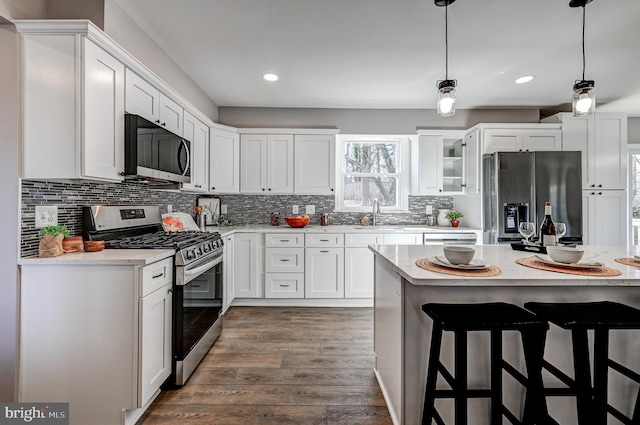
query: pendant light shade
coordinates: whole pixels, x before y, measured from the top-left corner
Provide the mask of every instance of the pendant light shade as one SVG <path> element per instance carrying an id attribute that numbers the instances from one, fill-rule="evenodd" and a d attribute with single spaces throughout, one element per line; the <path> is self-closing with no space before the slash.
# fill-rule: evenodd
<path id="1" fill-rule="evenodd" d="M 438 116 L 443 117 L 448 117 L 455 114 L 455 104 L 456 80 L 449 80 L 448 77 L 448 5 L 454 2 L 456 0 L 434 0 L 436 6 L 445 7 L 445 80 L 437 81 L 438 93 L 437 105 L 436 107 Z"/>
<path id="2" fill-rule="evenodd" d="M 455 94 L 456 80 L 444 80 L 438 82 L 438 91 L 437 112 L 438 116 L 445 117 L 451 116 L 455 114 Z"/>
<path id="3" fill-rule="evenodd" d="M 582 55 L 583 59 L 582 80 L 576 80 L 573 88 L 572 107 L 573 115 L 577 117 L 591 114 L 595 112 L 596 101 L 595 100 L 595 80 L 585 80 L 585 70 L 586 66 L 585 53 L 585 35 L 586 13 L 586 5 L 593 0 L 570 0 L 570 7 L 583 7 L 582 42 Z"/>
<path id="4" fill-rule="evenodd" d="M 595 111 L 595 85 L 593 80 L 582 80 L 580 81 L 576 81 L 573 87 L 573 96 L 572 107 L 574 116 L 579 116 L 591 114 Z"/>

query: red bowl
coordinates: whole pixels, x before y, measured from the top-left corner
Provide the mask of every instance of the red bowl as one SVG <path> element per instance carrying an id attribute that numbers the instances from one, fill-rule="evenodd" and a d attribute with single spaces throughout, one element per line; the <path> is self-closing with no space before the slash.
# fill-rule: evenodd
<path id="1" fill-rule="evenodd" d="M 311 217 L 307 216 L 308 217 L 298 216 L 288 216 L 283 218 L 290 227 L 299 228 L 305 227 L 311 220 Z"/>

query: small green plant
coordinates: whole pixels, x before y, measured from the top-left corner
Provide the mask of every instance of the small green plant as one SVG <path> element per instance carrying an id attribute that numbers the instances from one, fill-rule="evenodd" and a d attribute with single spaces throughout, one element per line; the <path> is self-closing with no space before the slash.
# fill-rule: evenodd
<path id="1" fill-rule="evenodd" d="M 222 215 L 220 215 L 217 220 L 219 226 L 229 226 L 233 225 L 227 218 L 226 216 Z"/>
<path id="2" fill-rule="evenodd" d="M 463 217 L 464 216 L 463 213 L 453 210 L 445 214 L 446 218 L 452 221 L 454 220 L 458 220 L 458 219 Z"/>
<path id="3" fill-rule="evenodd" d="M 51 234 L 51 235 L 55 236 L 61 233 L 65 236 L 69 236 L 69 230 L 63 225 L 59 225 L 61 226 L 49 226 L 45 227 L 40 230 L 39 235 L 41 237 L 47 234 Z"/>

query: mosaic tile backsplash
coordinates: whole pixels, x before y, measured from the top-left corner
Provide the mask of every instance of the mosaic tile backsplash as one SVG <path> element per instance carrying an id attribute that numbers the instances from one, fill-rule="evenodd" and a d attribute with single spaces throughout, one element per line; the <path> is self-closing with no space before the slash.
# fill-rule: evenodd
<path id="1" fill-rule="evenodd" d="M 72 235 L 82 235 L 82 207 L 86 205 L 102 204 L 107 205 L 160 205 L 162 213 L 167 212 L 167 205 L 172 205 L 173 211 L 191 213 L 199 195 L 195 193 L 151 189 L 147 186 L 136 182 L 110 183 L 102 183 L 89 181 L 75 182 L 63 182 L 23 180 L 21 187 L 21 257 L 38 256 L 38 231 L 35 227 L 35 205 L 56 205 L 58 209 L 58 222 L 68 228 Z M 321 214 L 329 213 L 329 224 L 359 224 L 361 216 L 371 214 L 334 212 L 335 200 L 333 196 L 291 195 L 227 195 L 221 194 L 221 203 L 227 207 L 226 217 L 235 225 L 269 224 L 272 212 L 277 212 L 282 217 L 291 213 L 293 205 L 298 205 L 300 214 L 304 214 L 306 205 L 315 205 L 315 212 L 312 216 L 312 223 L 319 223 Z M 443 196 L 409 197 L 409 211 L 405 213 L 383 213 L 379 215 L 379 224 L 420 225 L 426 224 L 425 206 L 430 205 L 434 207 L 434 216 L 442 208 L 452 208 L 454 198 Z"/>

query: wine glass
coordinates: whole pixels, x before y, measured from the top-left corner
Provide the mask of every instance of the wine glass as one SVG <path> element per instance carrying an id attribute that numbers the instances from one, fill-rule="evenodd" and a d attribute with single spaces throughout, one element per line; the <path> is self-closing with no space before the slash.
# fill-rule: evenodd
<path id="1" fill-rule="evenodd" d="M 530 244 L 529 239 L 535 232 L 535 224 L 532 222 L 520 222 L 519 225 L 519 229 L 518 227 L 519 232 L 525 239 L 525 244 Z"/>
<path id="2" fill-rule="evenodd" d="M 566 233 L 566 224 L 564 223 L 555 223 L 556 233 L 556 239 L 559 245 L 560 238 L 563 237 Z"/>

